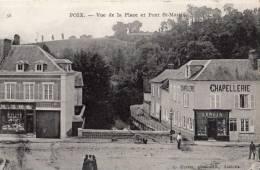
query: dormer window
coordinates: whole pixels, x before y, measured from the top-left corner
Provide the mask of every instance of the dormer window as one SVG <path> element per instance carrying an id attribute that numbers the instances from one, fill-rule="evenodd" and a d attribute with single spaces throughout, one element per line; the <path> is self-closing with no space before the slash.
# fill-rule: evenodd
<path id="1" fill-rule="evenodd" d="M 24 71 L 24 64 L 17 64 L 17 71 Z"/>
<path id="2" fill-rule="evenodd" d="M 38 72 L 43 72 L 45 69 L 46 71 L 47 65 L 44 61 L 40 60 L 36 62 L 35 63 L 35 71 Z"/>
<path id="3" fill-rule="evenodd" d="M 36 71 L 43 71 L 43 65 L 41 64 L 36 64 Z"/>
<path id="4" fill-rule="evenodd" d="M 16 65 L 16 71 L 19 72 L 24 72 L 25 71 L 28 64 L 28 63 L 21 60 L 17 62 Z"/>
<path id="5" fill-rule="evenodd" d="M 67 64 L 67 71 L 71 71 L 72 69 L 71 64 Z"/>
<path id="6" fill-rule="evenodd" d="M 70 60 L 66 59 L 57 59 L 55 60 L 59 67 L 60 67 L 65 71 L 69 72 L 72 71 L 72 66 L 71 68 L 72 62 Z"/>

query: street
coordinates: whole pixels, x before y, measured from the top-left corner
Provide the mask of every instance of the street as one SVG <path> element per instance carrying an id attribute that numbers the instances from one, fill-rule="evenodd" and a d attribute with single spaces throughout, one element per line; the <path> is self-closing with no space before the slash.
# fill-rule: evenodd
<path id="1" fill-rule="evenodd" d="M 258 162 L 253 160 L 248 160 L 248 147 L 234 146 L 227 147 L 213 146 L 187 145 L 183 145 L 183 151 L 177 150 L 176 143 L 170 144 L 147 143 L 147 145 L 143 144 L 136 144 L 127 142 L 101 143 L 83 143 L 73 142 L 75 143 L 65 142 L 37 143 L 26 143 L 0 144 L 0 154 L 2 159 L 8 159 L 9 161 L 8 168 L 14 170 L 32 170 L 36 169 L 41 170 L 81 170 L 85 154 L 92 154 L 96 156 L 98 169 L 101 170 L 172 170 L 178 170 L 182 169 L 187 170 L 221 169 L 238 170 L 246 170 L 254 163 L 258 164 Z"/>

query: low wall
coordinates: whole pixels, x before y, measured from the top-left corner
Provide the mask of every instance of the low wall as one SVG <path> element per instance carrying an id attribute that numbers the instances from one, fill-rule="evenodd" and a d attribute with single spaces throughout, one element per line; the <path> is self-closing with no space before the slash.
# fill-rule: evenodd
<path id="1" fill-rule="evenodd" d="M 156 142 L 169 142 L 170 138 L 170 136 L 169 132 L 163 131 L 148 131 L 130 130 L 103 130 L 85 129 L 79 128 L 78 131 L 78 136 L 83 138 L 94 139 L 109 139 L 114 140 L 123 139 L 127 139 L 134 140 L 139 136 L 146 138 L 149 140 Z M 176 138 L 176 136 L 173 137 Z"/>

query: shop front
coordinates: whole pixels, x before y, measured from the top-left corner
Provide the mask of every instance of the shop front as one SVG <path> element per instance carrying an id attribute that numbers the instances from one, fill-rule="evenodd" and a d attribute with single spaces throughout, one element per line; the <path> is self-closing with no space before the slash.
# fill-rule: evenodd
<path id="1" fill-rule="evenodd" d="M 229 114 L 230 110 L 194 110 L 195 114 L 195 140 L 210 140 L 208 139 L 227 141 L 229 140 Z"/>
<path id="2" fill-rule="evenodd" d="M 34 133 L 35 131 L 35 104 L 33 103 L 10 103 L 6 102 L 4 103 L 0 103 L 0 133 L 5 134 L 17 134 Z"/>

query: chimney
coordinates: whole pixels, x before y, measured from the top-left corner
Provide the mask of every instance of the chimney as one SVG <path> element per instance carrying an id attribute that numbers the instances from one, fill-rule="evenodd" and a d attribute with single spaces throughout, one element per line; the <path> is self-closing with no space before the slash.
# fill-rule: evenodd
<path id="1" fill-rule="evenodd" d="M 17 34 L 14 35 L 13 45 L 20 45 L 20 36 Z"/>
<path id="2" fill-rule="evenodd" d="M 250 63 L 250 67 L 254 70 L 257 70 L 258 68 L 257 57 L 257 53 L 255 49 L 250 49 L 252 50 L 249 50 L 248 58 Z"/>
<path id="3" fill-rule="evenodd" d="M 11 48 L 12 42 L 11 40 L 7 39 L 1 39 L 0 42 L 0 64 L 2 64 L 2 63 L 7 56 Z"/>

